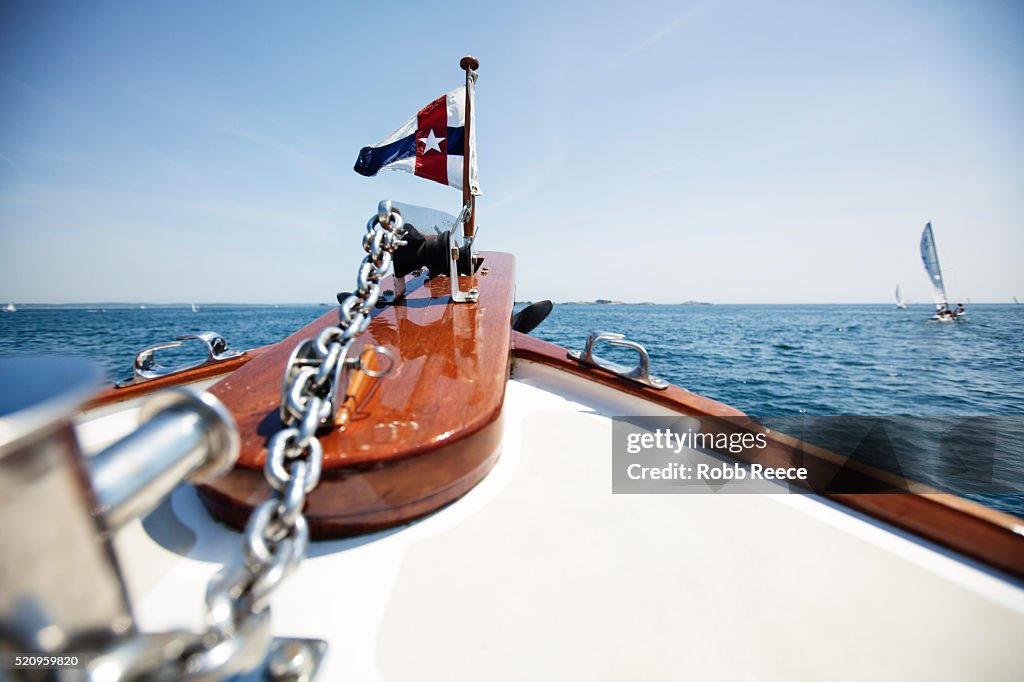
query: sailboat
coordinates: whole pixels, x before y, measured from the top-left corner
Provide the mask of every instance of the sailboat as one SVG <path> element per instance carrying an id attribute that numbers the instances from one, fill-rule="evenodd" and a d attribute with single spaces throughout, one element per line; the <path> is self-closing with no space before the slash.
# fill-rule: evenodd
<path id="1" fill-rule="evenodd" d="M 194 314 L 195 313 L 199 312 L 199 309 L 197 305 L 193 302 L 191 305 L 191 310 Z"/>
<path id="2" fill-rule="evenodd" d="M 902 298 L 900 285 L 897 285 L 895 289 L 896 309 L 906 309 L 907 305 L 906 301 Z"/>
<path id="3" fill-rule="evenodd" d="M 936 308 L 936 312 L 931 319 L 945 322 L 957 320 L 964 312 L 963 307 L 958 305 L 956 309 L 950 308 L 946 293 L 931 223 L 928 221 L 922 233 L 920 245 L 922 260 L 932 286 L 933 298 Z"/>
<path id="4" fill-rule="evenodd" d="M 16 312 L 17 309 L 13 303 L 9 303 L 4 307 L 3 311 L 7 313 L 11 313 Z"/>

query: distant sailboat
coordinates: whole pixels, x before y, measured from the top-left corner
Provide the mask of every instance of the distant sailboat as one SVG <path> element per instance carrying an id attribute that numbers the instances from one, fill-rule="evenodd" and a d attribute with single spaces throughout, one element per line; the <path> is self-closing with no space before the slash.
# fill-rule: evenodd
<path id="1" fill-rule="evenodd" d="M 191 304 L 191 309 L 193 313 L 195 313 L 199 312 L 199 310 L 198 306 L 194 303 Z"/>
<path id="2" fill-rule="evenodd" d="M 902 298 L 900 285 L 897 285 L 895 289 L 896 309 L 906 309 L 907 305 L 906 301 Z"/>
<path id="3" fill-rule="evenodd" d="M 1014 296 L 1013 299 L 1014 304 L 1018 304 L 1020 303 L 1018 299 Z"/>
<path id="4" fill-rule="evenodd" d="M 14 304 L 13 303 L 9 303 L 4 307 L 3 311 L 7 313 L 13 313 L 17 310 Z"/>
<path id="5" fill-rule="evenodd" d="M 956 310 L 949 307 L 931 224 L 928 222 L 921 236 L 920 247 L 923 264 L 931 282 L 933 291 L 933 297 L 936 308 L 936 313 L 932 319 L 943 321 L 954 321 L 964 312 L 961 305 Z"/>

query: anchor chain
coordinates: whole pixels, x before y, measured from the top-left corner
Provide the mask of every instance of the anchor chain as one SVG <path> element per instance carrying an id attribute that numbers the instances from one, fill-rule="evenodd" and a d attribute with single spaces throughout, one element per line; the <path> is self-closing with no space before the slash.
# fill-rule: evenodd
<path id="1" fill-rule="evenodd" d="M 284 373 L 280 414 L 284 427 L 270 438 L 264 470 L 265 477 L 276 493 L 253 510 L 243 536 L 243 565 L 214 579 L 208 592 L 208 622 L 211 632 L 226 639 L 269 610 L 269 596 L 304 558 L 309 539 L 309 526 L 302 512 L 308 495 L 318 484 L 322 469 L 323 449 L 316 432 L 337 427 L 335 417 L 346 395 L 349 371 L 361 365 L 359 358 L 348 358 L 354 339 L 368 328 L 371 312 L 381 294 L 380 282 L 391 268 L 393 251 L 404 244 L 404 220 L 388 201 L 382 201 L 367 226 L 362 245 L 367 254 L 358 270 L 356 288 L 339 306 L 339 325 L 325 328 L 314 338 L 303 341 L 292 354 Z"/>
<path id="2" fill-rule="evenodd" d="M 358 270 L 356 288 L 339 306 L 339 325 L 325 328 L 316 337 L 304 340 L 295 348 L 284 370 L 280 415 L 283 427 L 270 438 L 263 475 L 275 492 L 253 510 L 243 534 L 242 561 L 217 572 L 206 589 L 206 630 L 200 634 L 180 632 L 138 636 L 125 643 L 115 655 L 126 678 L 216 680 L 250 670 L 264 659 L 270 643 L 270 596 L 305 557 L 310 531 L 303 510 L 309 493 L 319 484 L 324 450 L 316 434 L 345 426 L 348 418 L 336 418 L 346 395 L 350 371 L 360 369 L 373 378 L 384 376 L 393 366 L 363 368 L 359 357 L 348 358 L 354 340 L 370 324 L 370 314 L 382 292 L 380 282 L 391 268 L 393 251 L 404 244 L 404 221 L 390 201 L 382 201 L 368 222 L 362 245 L 367 254 Z M 374 352 L 390 357 L 385 348 L 375 346 Z"/>

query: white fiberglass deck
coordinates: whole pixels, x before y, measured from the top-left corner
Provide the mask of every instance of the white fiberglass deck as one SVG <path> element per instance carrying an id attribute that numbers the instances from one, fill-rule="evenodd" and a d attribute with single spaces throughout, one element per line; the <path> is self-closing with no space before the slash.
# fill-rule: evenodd
<path id="1" fill-rule="evenodd" d="M 1024 589 L 806 495 L 611 495 L 611 415 L 671 414 L 654 405 L 535 364 L 518 361 L 506 393 L 504 450 L 495 470 L 462 500 L 422 521 L 399 530 L 346 541 L 313 543 L 309 557 L 276 594 L 273 604 L 273 633 L 328 639 L 331 647 L 323 680 L 723 679 L 838 680 L 889 679 L 970 680 L 1024 680 Z M 239 553 L 240 535 L 209 520 L 191 488 L 183 486 L 144 522 L 129 523 L 116 540 L 142 629 L 199 627 L 207 578 Z M 112 415 L 80 432 L 92 447 L 131 424 L 129 419 Z"/>

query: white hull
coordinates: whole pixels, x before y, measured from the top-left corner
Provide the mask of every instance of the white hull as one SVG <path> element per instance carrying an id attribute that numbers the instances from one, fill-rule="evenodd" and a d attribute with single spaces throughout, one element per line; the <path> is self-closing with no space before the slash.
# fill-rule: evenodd
<path id="1" fill-rule="evenodd" d="M 1024 679 L 1024 590 L 986 571 L 811 495 L 611 495 L 611 415 L 676 414 L 655 404 L 548 367 L 517 359 L 506 391 L 501 459 L 493 471 L 465 497 L 415 524 L 365 537 L 311 544 L 308 558 L 272 597 L 273 633 L 327 639 L 331 647 L 322 680 L 722 679 L 833 680 L 896 679 Z M 144 522 L 130 522 L 115 539 L 142 630 L 201 627 L 204 591 L 211 575 L 238 555 L 241 535 L 211 520 L 191 487 L 182 486 Z M 116 406 L 86 415 L 78 431 L 88 450 L 95 450 L 134 427 L 134 410 Z M 692 461 L 708 457 L 690 450 Z"/>

